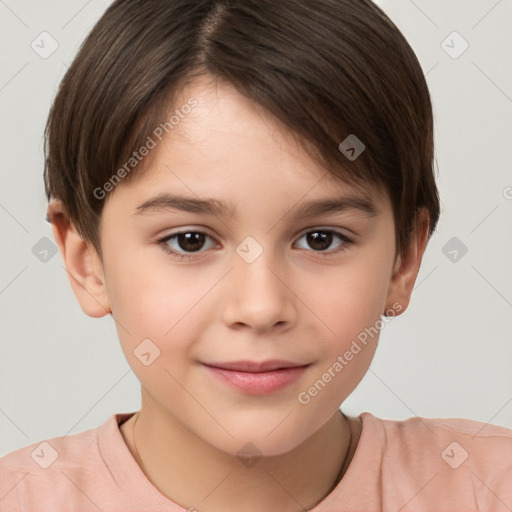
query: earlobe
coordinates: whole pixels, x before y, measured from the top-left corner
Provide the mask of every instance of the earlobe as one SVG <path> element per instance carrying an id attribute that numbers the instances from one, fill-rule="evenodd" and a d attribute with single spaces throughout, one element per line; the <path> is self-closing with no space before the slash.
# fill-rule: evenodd
<path id="1" fill-rule="evenodd" d="M 429 234 L 429 216 L 427 210 L 421 210 L 418 215 L 416 229 L 413 234 L 407 251 L 403 256 L 398 256 L 393 269 L 391 280 L 389 285 L 385 311 L 393 311 L 393 316 L 397 316 L 405 311 L 409 304 L 413 288 L 419 271 L 422 258 L 426 248 Z"/>
<path id="2" fill-rule="evenodd" d="M 95 318 L 103 317 L 111 312 L 103 270 L 103 266 L 95 250 L 85 242 L 70 221 L 67 213 L 61 201 L 53 200 L 48 207 L 48 216 L 52 224 L 52 230 L 57 244 L 64 261 L 66 270 L 73 290 L 83 311 L 88 315 Z"/>

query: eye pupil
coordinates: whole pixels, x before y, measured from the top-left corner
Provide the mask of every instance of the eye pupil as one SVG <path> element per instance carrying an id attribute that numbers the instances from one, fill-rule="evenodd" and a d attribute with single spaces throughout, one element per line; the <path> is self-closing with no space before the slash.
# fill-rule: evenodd
<path id="1" fill-rule="evenodd" d="M 196 251 L 200 249 L 204 243 L 204 238 L 205 238 L 204 234 L 196 232 L 190 232 L 188 233 L 184 233 L 178 234 L 178 243 L 181 249 L 188 251 Z"/>
<path id="2" fill-rule="evenodd" d="M 320 232 L 312 232 L 307 235 L 307 240 L 308 244 L 312 245 L 312 247 L 318 250 L 324 250 L 328 248 L 332 243 L 332 233 L 328 232 Z M 317 245 L 315 248 L 315 243 Z"/>
<path id="3" fill-rule="evenodd" d="M 206 239 L 211 237 L 205 233 L 198 231 L 184 231 L 170 235 L 158 241 L 164 251 L 180 259 L 184 259 L 192 257 L 193 253 L 199 252 L 203 252 Z M 309 231 L 301 236 L 302 241 L 306 237 L 306 243 L 314 252 L 323 253 L 322 256 L 335 255 L 344 251 L 347 245 L 349 246 L 354 245 L 352 241 L 342 234 L 328 229 L 318 229 Z M 334 238 L 338 238 L 342 244 L 335 250 L 329 250 L 333 242 Z M 301 249 L 307 249 L 305 246 Z"/>

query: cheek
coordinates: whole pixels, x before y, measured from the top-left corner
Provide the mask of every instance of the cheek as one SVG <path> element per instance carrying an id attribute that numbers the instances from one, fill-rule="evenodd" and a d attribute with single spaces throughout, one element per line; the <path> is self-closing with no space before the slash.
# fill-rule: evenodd
<path id="1" fill-rule="evenodd" d="M 327 333 L 325 337 L 315 341 L 318 360 L 317 367 L 304 384 L 297 398 L 300 410 L 314 422 L 310 427 L 319 425 L 328 418 L 328 413 L 337 408 L 354 390 L 366 373 L 374 356 L 382 322 L 380 318 L 384 308 L 387 283 L 382 277 L 384 270 L 378 265 L 369 266 L 364 260 L 344 268 L 340 266 L 336 272 L 331 269 L 328 280 L 326 279 L 321 287 L 313 288 L 316 292 L 310 299 L 312 304 L 316 304 L 315 312 L 327 327 L 323 332 Z"/>
<path id="2" fill-rule="evenodd" d="M 113 301 L 118 316 L 123 318 L 131 326 L 132 330 L 145 331 L 143 335 L 162 337 L 171 329 L 187 316 L 188 312 L 199 299 L 208 292 L 208 283 L 201 279 L 197 279 L 197 275 L 191 267 L 166 262 L 165 253 L 159 254 L 160 249 L 154 248 L 138 249 L 132 248 L 128 256 L 124 253 L 116 258 L 111 258 L 115 265 L 111 265 L 111 281 L 108 285 L 113 291 Z"/>
<path id="3" fill-rule="evenodd" d="M 153 257 L 150 262 L 142 250 L 138 255 L 134 250 L 129 257 L 112 258 L 116 263 L 108 273 L 108 284 L 112 307 L 122 348 L 130 364 L 135 367 L 139 364 L 135 359 L 134 352 L 142 341 L 148 339 L 160 350 L 159 363 L 173 368 L 191 348 L 195 339 L 199 339 L 198 334 L 207 320 L 203 302 L 211 287 L 209 279 L 197 279 L 191 267 L 165 265 L 165 257 L 156 262 Z M 173 356 L 169 362 L 169 353 Z"/>
<path id="4" fill-rule="evenodd" d="M 325 279 L 317 280 L 317 287 L 309 282 L 309 289 L 314 291 L 310 298 L 316 314 L 328 328 L 324 329 L 326 336 L 316 342 L 316 348 L 319 361 L 318 367 L 306 384 L 300 403 L 316 410 L 315 414 L 321 417 L 324 412 L 338 407 L 355 388 L 366 373 L 375 353 L 382 323 L 381 315 L 384 311 L 388 283 L 387 274 L 391 259 L 384 254 L 380 257 L 375 257 L 371 252 L 355 261 L 329 269 Z"/>
<path id="5" fill-rule="evenodd" d="M 189 372 L 194 370 L 190 364 L 197 341 L 201 339 L 201 333 L 208 323 L 204 298 L 211 287 L 211 281 L 194 279 L 193 270 L 175 266 L 171 273 L 170 266 L 155 262 L 145 263 L 143 255 L 132 259 L 119 259 L 114 271 L 109 273 L 114 291 L 116 326 L 122 350 L 128 363 L 145 389 L 158 402 L 176 407 L 183 407 L 183 411 L 188 411 L 190 399 L 179 384 L 189 380 Z M 183 412 L 184 418 L 189 412 Z"/>
<path id="6" fill-rule="evenodd" d="M 342 349 L 346 343 L 357 337 L 360 332 L 376 323 L 384 311 L 388 284 L 387 275 L 387 263 L 385 257 L 376 262 L 371 256 L 359 260 L 333 267 L 327 270 L 324 278 L 306 284 L 305 288 L 310 290 L 307 303 L 328 328 L 326 332 L 332 336 L 332 342 L 328 344 L 330 352 L 334 348 Z"/>

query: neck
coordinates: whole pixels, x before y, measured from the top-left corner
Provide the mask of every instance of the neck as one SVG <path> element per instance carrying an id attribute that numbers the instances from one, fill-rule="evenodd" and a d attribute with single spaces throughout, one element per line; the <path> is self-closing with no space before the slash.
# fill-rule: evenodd
<path id="1" fill-rule="evenodd" d="M 323 427 L 299 446 L 287 453 L 277 456 L 260 458 L 256 463 L 243 465 L 239 458 L 217 449 L 196 436 L 177 421 L 169 423 L 169 416 L 165 422 L 157 416 L 151 418 L 144 408 L 122 425 L 121 430 L 129 449 L 142 470 L 157 489 L 173 501 L 185 508 L 194 508 L 206 512 L 229 511 L 242 509 L 248 512 L 275 509 L 285 512 L 311 509 L 329 495 L 342 478 L 351 460 L 357 440 L 347 419 L 338 409 Z"/>

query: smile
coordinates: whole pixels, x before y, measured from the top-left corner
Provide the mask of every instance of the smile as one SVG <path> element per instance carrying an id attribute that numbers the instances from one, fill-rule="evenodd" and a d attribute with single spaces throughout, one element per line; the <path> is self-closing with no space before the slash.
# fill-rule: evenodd
<path id="1" fill-rule="evenodd" d="M 244 361 L 245 362 L 203 364 L 206 369 L 215 377 L 228 385 L 248 394 L 259 395 L 264 395 L 276 392 L 288 386 L 298 379 L 304 372 L 309 365 L 297 365 L 289 362 L 273 361 L 265 363 L 255 363 Z"/>

